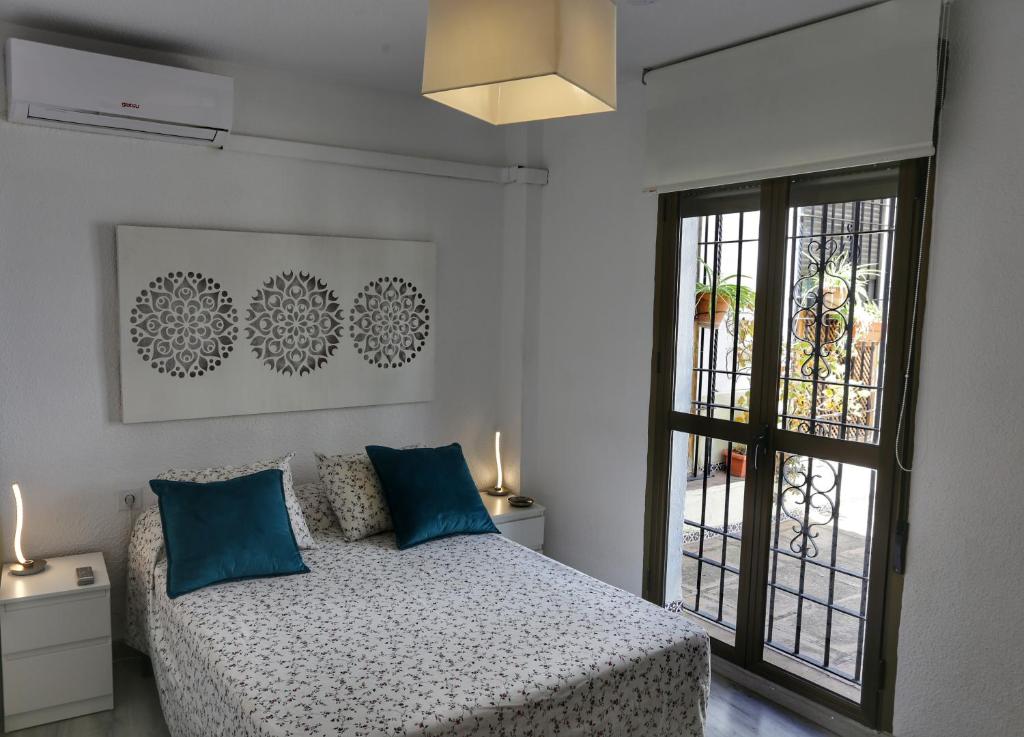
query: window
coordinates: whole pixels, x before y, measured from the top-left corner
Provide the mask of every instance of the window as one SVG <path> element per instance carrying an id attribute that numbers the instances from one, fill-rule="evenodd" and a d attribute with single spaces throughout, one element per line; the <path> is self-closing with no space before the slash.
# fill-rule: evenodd
<path id="1" fill-rule="evenodd" d="M 646 596 L 709 629 L 715 653 L 873 726 L 886 726 L 893 675 L 883 664 L 895 644 L 895 628 L 883 626 L 898 610 L 896 560 L 906 480 L 894 462 L 896 424 L 904 370 L 906 322 L 920 216 L 914 208 L 925 170 L 917 160 L 898 165 L 769 180 L 740 187 L 661 195 L 646 552 Z"/>

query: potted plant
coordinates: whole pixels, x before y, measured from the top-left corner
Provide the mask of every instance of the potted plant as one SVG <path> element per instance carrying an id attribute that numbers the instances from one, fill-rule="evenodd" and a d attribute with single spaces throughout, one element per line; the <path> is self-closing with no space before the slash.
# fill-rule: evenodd
<path id="1" fill-rule="evenodd" d="M 737 443 L 732 445 L 731 450 L 726 453 L 728 457 L 730 475 L 740 478 L 745 478 L 747 467 L 747 449 L 746 445 Z"/>
<path id="2" fill-rule="evenodd" d="M 694 321 L 698 326 L 706 328 L 719 328 L 729 312 L 736 312 L 737 303 L 741 312 L 753 312 L 756 294 L 754 290 L 740 283 L 742 279 L 749 278 L 744 275 L 731 275 L 720 279 L 715 286 L 712 271 L 703 259 L 697 259 L 703 272 L 703 278 L 699 278 L 695 286 L 695 312 Z M 714 319 L 712 324 L 712 296 L 714 296 Z"/>
<path id="3" fill-rule="evenodd" d="M 700 291 L 707 286 L 698 283 L 695 311 L 695 322 L 699 327 L 712 328 L 711 309 L 711 300 L 712 294 L 709 287 L 706 291 Z M 718 291 L 715 300 L 714 319 L 713 328 L 720 327 L 730 309 L 730 305 L 725 295 Z"/>

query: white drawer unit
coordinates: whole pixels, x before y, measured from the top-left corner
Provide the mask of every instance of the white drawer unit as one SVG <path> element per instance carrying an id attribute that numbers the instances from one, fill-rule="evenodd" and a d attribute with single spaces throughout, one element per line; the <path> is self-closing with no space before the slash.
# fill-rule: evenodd
<path id="1" fill-rule="evenodd" d="M 507 537 L 537 552 L 543 552 L 544 538 L 545 508 L 537 503 L 525 508 L 514 507 L 509 504 L 506 497 L 496 497 L 481 493 L 484 504 L 499 530 Z"/>
<path id="2" fill-rule="evenodd" d="M 4 728 L 6 732 L 113 708 L 110 602 L 110 584 L 102 553 L 50 558 L 46 571 L 33 576 L 19 577 L 11 575 L 5 564 L 0 581 L 0 650 L 2 661 Z M 92 566 L 96 583 L 84 586 L 77 586 L 76 568 Z"/>

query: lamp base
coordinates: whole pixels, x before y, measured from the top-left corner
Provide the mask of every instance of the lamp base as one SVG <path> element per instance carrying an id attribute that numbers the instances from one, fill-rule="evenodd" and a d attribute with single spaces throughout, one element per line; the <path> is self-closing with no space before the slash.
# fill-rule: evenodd
<path id="1" fill-rule="evenodd" d="M 33 575 L 43 572 L 47 567 L 47 561 L 44 559 L 36 559 L 34 560 L 28 560 L 24 563 L 15 563 L 10 565 L 9 574 L 17 576 L 24 576 Z"/>
<path id="2" fill-rule="evenodd" d="M 486 493 L 491 496 L 500 497 L 504 497 L 510 495 L 510 490 L 504 488 L 498 487 L 486 489 Z"/>

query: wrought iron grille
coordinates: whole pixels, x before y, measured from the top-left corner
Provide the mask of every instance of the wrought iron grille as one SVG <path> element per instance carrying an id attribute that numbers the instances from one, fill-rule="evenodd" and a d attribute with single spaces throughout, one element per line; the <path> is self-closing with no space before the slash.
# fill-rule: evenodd
<path id="1" fill-rule="evenodd" d="M 753 313 L 756 282 L 757 241 L 759 225 L 759 212 L 740 212 L 697 218 L 697 238 L 695 246 L 697 268 L 693 327 L 680 325 L 680 340 L 692 340 L 693 352 L 690 407 L 686 409 L 694 414 L 740 422 L 748 422 L 749 396 L 754 322 Z M 694 290 L 691 285 L 683 285 L 682 294 Z M 698 474 L 696 464 L 692 475 Z"/>
<path id="2" fill-rule="evenodd" d="M 645 594 L 706 627 L 720 655 L 865 721 L 877 721 L 890 640 L 882 629 L 891 610 L 884 594 L 890 581 L 884 562 L 900 546 L 898 507 L 902 478 L 892 463 L 892 418 L 909 319 L 902 280 L 913 274 L 919 195 L 927 173 L 914 161 L 895 166 L 868 167 L 661 196 L 659 205 L 655 359 L 652 363 L 651 470 L 649 478 Z"/>
<path id="3" fill-rule="evenodd" d="M 790 208 L 786 246 L 784 320 L 780 350 L 779 428 L 857 442 L 877 443 L 895 217 L 896 198 L 877 199 Z M 766 653 L 775 652 L 859 689 L 863 663 L 875 472 L 823 459 L 779 453 L 770 541 L 765 641 Z M 697 263 L 694 320 L 679 326 L 680 359 L 693 366 L 685 398 L 677 393 L 677 407 L 695 415 L 747 423 L 751 380 L 757 238 L 758 212 L 700 216 L 682 243 Z M 696 614 L 735 636 L 739 584 L 743 480 L 731 466 L 736 444 L 703 436 L 677 433 L 677 441 L 686 443 L 686 500 L 683 517 L 683 581 L 679 598 L 668 602 L 669 609 Z M 681 283 L 682 295 L 692 287 Z"/>
<path id="4" fill-rule="evenodd" d="M 896 209 L 895 197 L 792 208 L 787 243 L 787 322 L 783 340 L 780 371 L 780 428 L 809 434 L 868 443 L 879 442 L 881 379 L 884 365 L 890 276 Z"/>
<path id="5" fill-rule="evenodd" d="M 732 452 L 734 444 L 718 442 L 703 436 L 688 438 L 690 461 L 700 471 L 686 483 L 683 519 L 683 569 L 681 597 L 667 602 L 666 607 L 673 611 L 694 613 L 734 633 L 736 628 L 736 613 L 740 572 L 739 561 L 742 542 L 742 506 L 744 480 L 731 475 L 726 464 L 714 462 L 712 454 L 720 445 L 726 455 Z"/>
<path id="6" fill-rule="evenodd" d="M 810 457 L 779 453 L 776 469 L 776 484 L 770 552 L 769 590 L 765 646 L 829 673 L 859 688 L 862 672 L 876 476 L 875 471 Z"/>
<path id="7" fill-rule="evenodd" d="M 679 293 L 694 296 L 692 321 L 682 309 L 678 335 L 679 361 L 691 366 L 688 386 L 677 387 L 677 408 L 695 415 L 744 423 L 748 422 L 760 212 L 748 211 L 695 217 L 685 219 L 683 247 L 688 261 L 696 264 L 696 274 L 684 274 Z M 682 591 L 666 605 L 672 610 L 693 612 L 733 633 L 736 627 L 744 479 L 729 473 L 734 454 L 745 463 L 744 447 L 704 436 L 680 434 L 673 441 L 681 444 L 680 460 L 685 463 L 686 476 L 677 480 L 684 485 Z"/>

